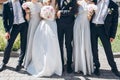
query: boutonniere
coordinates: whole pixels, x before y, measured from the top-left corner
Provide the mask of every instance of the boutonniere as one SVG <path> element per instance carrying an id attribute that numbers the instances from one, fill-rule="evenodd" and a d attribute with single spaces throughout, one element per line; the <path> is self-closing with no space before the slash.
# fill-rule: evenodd
<path id="1" fill-rule="evenodd" d="M 69 3 L 70 3 L 71 0 L 66 0 L 68 4 Z"/>
<path id="2" fill-rule="evenodd" d="M 108 14 L 111 14 L 113 12 L 114 8 L 108 8 Z"/>
<path id="3" fill-rule="evenodd" d="M 64 4 L 67 5 L 67 3 L 68 2 L 64 1 Z"/>
<path id="4" fill-rule="evenodd" d="M 66 6 L 68 4 L 65 0 L 64 3 Z"/>

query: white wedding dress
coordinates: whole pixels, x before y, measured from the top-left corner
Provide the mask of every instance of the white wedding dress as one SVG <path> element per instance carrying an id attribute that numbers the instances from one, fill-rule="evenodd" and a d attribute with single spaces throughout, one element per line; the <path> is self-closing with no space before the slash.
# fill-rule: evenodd
<path id="1" fill-rule="evenodd" d="M 27 2 L 22 5 L 26 5 L 30 10 L 30 18 L 28 31 L 27 40 L 27 45 L 25 59 L 24 63 L 24 67 L 26 68 L 32 59 L 32 50 L 33 38 L 36 30 L 40 22 L 41 18 L 40 17 L 40 13 L 41 7 L 39 3 L 38 2 L 36 3 L 31 2 Z"/>
<path id="2" fill-rule="evenodd" d="M 32 59 L 27 67 L 27 72 L 31 74 L 36 77 L 49 76 L 54 75 L 52 74 L 56 74 L 60 76 L 61 76 L 62 72 L 62 65 L 60 51 L 58 40 L 57 33 L 57 27 L 55 19 L 54 21 L 46 20 L 41 20 L 41 21 L 37 29 L 33 38 L 32 54 Z"/>
<path id="3" fill-rule="evenodd" d="M 76 18 L 74 28 L 74 45 L 73 50 L 74 58 L 75 68 L 75 72 L 77 72 L 82 71 L 84 75 L 90 74 L 89 75 L 93 72 L 93 59 L 91 47 L 90 32 L 90 26 L 89 21 L 87 17 L 87 8 L 88 4 L 83 0 L 81 3 L 81 5 L 79 7 L 79 12 L 77 17 Z"/>

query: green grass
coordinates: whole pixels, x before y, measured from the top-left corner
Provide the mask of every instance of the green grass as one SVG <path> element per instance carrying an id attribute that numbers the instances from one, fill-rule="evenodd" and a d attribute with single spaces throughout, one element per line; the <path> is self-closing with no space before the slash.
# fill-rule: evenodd
<path id="1" fill-rule="evenodd" d="M 113 52 L 120 52 L 120 23 L 118 26 L 116 37 L 114 41 L 113 43 L 112 41 L 112 46 Z"/>

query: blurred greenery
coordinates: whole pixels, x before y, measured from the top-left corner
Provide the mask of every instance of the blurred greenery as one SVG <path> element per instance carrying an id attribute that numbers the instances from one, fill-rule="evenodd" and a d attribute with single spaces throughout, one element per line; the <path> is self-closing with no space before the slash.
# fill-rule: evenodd
<path id="1" fill-rule="evenodd" d="M 2 18 L 0 16 L 0 51 L 4 51 L 6 44 L 7 41 L 6 40 L 4 34 L 5 36 L 4 26 L 3 28 Z M 16 39 L 12 49 L 13 51 L 17 51 L 20 47 L 20 37 L 18 35 L 17 39 Z"/>
<path id="2" fill-rule="evenodd" d="M 117 33 L 115 39 L 112 43 L 112 48 L 113 52 L 120 52 L 120 22 L 117 29 Z M 99 38 L 99 43 L 102 47 L 102 44 Z"/>

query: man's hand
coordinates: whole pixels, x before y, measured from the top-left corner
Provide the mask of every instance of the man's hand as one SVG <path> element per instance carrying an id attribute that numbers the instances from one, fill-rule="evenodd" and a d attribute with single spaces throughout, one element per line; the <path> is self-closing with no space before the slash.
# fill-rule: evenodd
<path id="1" fill-rule="evenodd" d="M 5 37 L 8 41 L 10 38 L 10 33 L 8 31 L 5 35 Z"/>
<path id="2" fill-rule="evenodd" d="M 113 42 L 114 38 L 110 38 L 110 42 Z"/>
<path id="3" fill-rule="evenodd" d="M 88 14 L 88 19 L 91 20 L 92 16 L 94 12 L 95 11 L 89 11 Z"/>
<path id="4" fill-rule="evenodd" d="M 60 18 L 61 17 L 61 13 L 60 9 L 57 13 L 57 17 Z"/>

